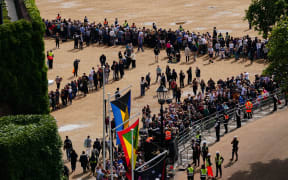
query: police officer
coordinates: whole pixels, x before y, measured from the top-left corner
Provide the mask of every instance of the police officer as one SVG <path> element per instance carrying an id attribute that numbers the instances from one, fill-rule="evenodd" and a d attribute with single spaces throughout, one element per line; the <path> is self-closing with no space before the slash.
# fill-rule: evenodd
<path id="1" fill-rule="evenodd" d="M 206 141 L 203 141 L 202 150 L 201 151 L 203 162 L 204 165 L 205 163 L 205 159 L 206 159 L 209 152 L 208 147 Z"/>
<path id="2" fill-rule="evenodd" d="M 225 133 L 228 133 L 228 126 L 229 116 L 227 112 L 224 112 L 224 124 L 223 122 L 225 129 Z"/>
<path id="3" fill-rule="evenodd" d="M 201 166 L 200 175 L 200 179 L 202 180 L 206 180 L 207 174 L 207 170 L 204 164 Z"/>
<path id="4" fill-rule="evenodd" d="M 192 164 L 189 164 L 187 170 L 187 179 L 190 180 L 194 180 L 194 168 L 190 165 Z"/>
<path id="5" fill-rule="evenodd" d="M 232 158 L 229 160 L 233 161 L 234 157 L 234 153 L 236 156 L 236 160 L 234 161 L 238 161 L 238 146 L 239 142 L 236 135 L 235 137 L 234 135 L 234 137 L 231 143 L 232 145 Z"/>
<path id="6" fill-rule="evenodd" d="M 239 105 L 239 103 L 236 110 L 236 116 L 237 128 L 240 128 L 241 126 L 241 109 Z"/>
<path id="7" fill-rule="evenodd" d="M 201 139 L 202 137 L 199 131 L 197 131 L 196 137 L 196 141 L 200 146 L 201 142 Z"/>
<path id="8" fill-rule="evenodd" d="M 220 121 L 217 117 L 217 120 L 215 126 L 216 137 L 216 141 L 217 143 L 220 139 Z"/>
<path id="9" fill-rule="evenodd" d="M 222 164 L 224 160 L 224 159 L 220 154 L 218 150 L 216 153 L 215 159 L 216 169 L 216 174 L 215 178 L 218 177 L 218 170 L 220 173 L 220 179 L 222 176 Z"/>

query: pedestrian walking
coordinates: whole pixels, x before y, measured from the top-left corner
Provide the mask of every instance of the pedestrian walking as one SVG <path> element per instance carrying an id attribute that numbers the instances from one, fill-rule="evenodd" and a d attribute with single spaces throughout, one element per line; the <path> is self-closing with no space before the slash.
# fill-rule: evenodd
<path id="1" fill-rule="evenodd" d="M 91 170 L 93 177 L 95 175 L 95 171 L 97 164 L 97 156 L 93 153 L 92 153 L 90 158 L 89 159 Z"/>
<path id="2" fill-rule="evenodd" d="M 239 142 L 237 136 L 234 136 L 234 137 L 231 143 L 232 145 L 232 158 L 229 160 L 233 161 L 234 157 L 234 153 L 236 157 L 235 161 L 238 161 L 238 148 Z"/>
<path id="3" fill-rule="evenodd" d="M 63 148 L 66 152 L 67 160 L 70 161 L 71 159 L 70 154 L 72 150 L 73 146 L 72 147 L 72 142 L 68 137 L 67 135 L 66 138 L 64 142 L 64 147 Z"/>
<path id="4" fill-rule="evenodd" d="M 190 58 L 190 48 L 187 46 L 189 45 L 187 45 L 184 50 L 184 51 L 186 58 L 186 63 L 189 62 Z"/>
<path id="5" fill-rule="evenodd" d="M 222 166 L 224 159 L 220 154 L 219 150 L 218 152 L 217 150 L 215 159 L 216 169 L 216 174 L 215 178 L 219 177 L 218 176 L 218 170 L 220 174 L 220 179 L 222 176 Z"/>
<path id="6" fill-rule="evenodd" d="M 187 76 L 188 78 L 187 83 L 188 85 L 192 83 L 192 67 L 189 67 L 188 71 L 187 69 Z"/>
<path id="7" fill-rule="evenodd" d="M 81 166 L 83 169 L 83 173 L 85 173 L 87 168 L 88 162 L 88 158 L 86 154 L 85 155 L 85 151 L 82 151 L 82 155 L 81 153 L 80 158 L 79 160 L 81 164 Z"/>
<path id="8" fill-rule="evenodd" d="M 59 46 L 60 40 L 59 33 L 57 31 L 55 40 L 56 42 L 56 48 L 61 48 Z"/>
<path id="9" fill-rule="evenodd" d="M 144 78 L 145 77 L 141 77 L 140 86 L 140 91 L 141 95 L 140 93 L 141 96 L 145 96 L 145 92 L 146 82 Z"/>
<path id="10" fill-rule="evenodd" d="M 55 80 L 57 88 L 58 89 L 60 89 L 60 84 L 62 80 L 62 77 L 56 76 Z"/>
<path id="11" fill-rule="evenodd" d="M 70 154 L 71 162 L 71 167 L 73 173 L 76 169 L 76 164 L 78 156 L 74 149 L 72 149 Z"/>
<path id="12" fill-rule="evenodd" d="M 106 56 L 103 54 L 102 54 L 99 59 L 100 63 L 101 63 L 101 67 L 105 65 L 106 61 Z"/>
<path id="13" fill-rule="evenodd" d="M 89 157 L 90 154 L 92 145 L 91 146 L 92 142 L 92 139 L 91 141 L 90 136 L 87 136 L 87 137 L 84 142 L 84 148 L 86 148 L 86 153 Z"/>
<path id="14" fill-rule="evenodd" d="M 160 69 L 159 65 L 157 65 L 156 72 L 156 81 L 154 82 L 158 82 L 158 78 L 162 79 L 161 78 L 161 67 Z"/>
<path id="15" fill-rule="evenodd" d="M 52 50 L 48 51 L 47 52 L 48 66 L 49 69 L 52 69 L 53 68 L 54 54 Z"/>

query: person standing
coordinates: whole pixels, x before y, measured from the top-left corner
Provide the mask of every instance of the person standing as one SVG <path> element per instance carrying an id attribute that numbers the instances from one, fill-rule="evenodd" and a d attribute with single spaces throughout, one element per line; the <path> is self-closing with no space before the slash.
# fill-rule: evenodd
<path id="1" fill-rule="evenodd" d="M 57 31 L 55 40 L 56 42 L 56 48 L 60 48 L 59 45 L 60 40 L 59 33 Z"/>
<path id="2" fill-rule="evenodd" d="M 225 130 L 225 134 L 228 133 L 228 126 L 229 118 L 230 118 L 228 113 L 226 112 L 224 112 L 224 124 L 223 122 Z"/>
<path id="3" fill-rule="evenodd" d="M 67 151 L 66 152 L 67 160 L 70 161 L 71 159 L 70 154 L 72 150 L 72 146 L 73 148 L 72 143 L 72 142 L 68 137 L 67 135 L 66 138 L 64 142 L 64 146 L 63 149 Z"/>
<path id="4" fill-rule="evenodd" d="M 52 69 L 53 67 L 54 54 L 52 50 L 48 51 L 47 52 L 48 66 L 49 69 Z"/>
<path id="5" fill-rule="evenodd" d="M 209 47 L 208 49 L 209 57 L 209 63 L 214 63 L 212 59 L 213 59 L 213 54 L 214 52 L 213 47 Z"/>
<path id="6" fill-rule="evenodd" d="M 101 67 L 105 65 L 106 61 L 106 57 L 103 53 L 100 57 L 99 62 L 100 60 L 101 66 Z"/>
<path id="7" fill-rule="evenodd" d="M 56 76 L 55 80 L 57 87 L 57 89 L 60 89 L 60 84 L 62 80 L 62 78 L 58 76 Z"/>
<path id="8" fill-rule="evenodd" d="M 141 77 L 140 86 L 140 88 L 141 96 L 145 96 L 145 89 L 146 83 L 144 77 Z"/>
<path id="9" fill-rule="evenodd" d="M 190 56 L 190 48 L 187 46 L 189 45 L 187 45 L 184 51 L 186 58 L 186 63 L 189 62 L 190 58 L 189 60 Z"/>
<path id="10" fill-rule="evenodd" d="M 198 83 L 195 77 L 192 83 L 194 96 L 197 96 Z"/>
<path id="11" fill-rule="evenodd" d="M 154 49 L 155 58 L 155 62 L 158 63 L 158 57 L 160 53 L 160 51 L 157 45 L 156 45 Z"/>
<path id="12" fill-rule="evenodd" d="M 74 68 L 73 72 L 75 78 L 76 77 L 78 76 L 78 69 L 80 60 L 79 59 L 75 59 L 73 63 Z"/>
<path id="13" fill-rule="evenodd" d="M 194 180 L 194 168 L 190 165 L 192 164 L 189 164 L 187 170 L 187 179 L 190 180 Z"/>
<path id="14" fill-rule="evenodd" d="M 148 90 L 150 87 L 151 80 L 150 73 L 149 71 L 145 78 L 147 85 Z"/>
<path id="15" fill-rule="evenodd" d="M 204 141 L 202 147 L 201 153 L 203 161 L 203 164 L 205 164 L 205 161 L 209 152 L 208 147 L 206 141 Z"/>
<path id="16" fill-rule="evenodd" d="M 224 159 L 220 154 L 217 150 L 215 159 L 216 169 L 216 174 L 215 178 L 219 177 L 218 176 L 218 170 L 220 173 L 220 179 L 222 176 L 222 164 L 224 160 Z"/>
<path id="17" fill-rule="evenodd" d="M 91 141 L 90 136 L 87 136 L 87 137 L 84 142 L 84 146 L 86 149 L 86 153 L 89 157 L 91 149 L 92 144 L 91 146 L 92 142 L 92 139 Z"/>
<path id="18" fill-rule="evenodd" d="M 158 81 L 159 76 L 161 81 L 161 67 L 160 69 L 159 65 L 157 65 L 156 72 L 156 81 L 154 82 L 158 82 Z"/>
<path id="19" fill-rule="evenodd" d="M 181 70 L 179 74 L 180 84 L 180 88 L 184 88 L 184 83 L 185 75 L 183 71 Z"/>
<path id="20" fill-rule="evenodd" d="M 207 174 L 207 170 L 204 164 L 201 166 L 200 173 L 200 179 L 202 180 L 206 180 Z"/>
<path id="21" fill-rule="evenodd" d="M 216 142 L 219 142 L 220 138 L 220 121 L 217 117 L 217 120 L 215 126 L 216 138 Z"/>
<path id="22" fill-rule="evenodd" d="M 231 157 L 230 161 L 233 161 L 234 157 L 234 153 L 236 157 L 236 159 L 235 161 L 238 161 L 238 146 L 239 142 L 236 135 L 235 137 L 234 135 L 234 137 L 231 143 L 232 145 L 232 159 Z"/>
<path id="23" fill-rule="evenodd" d="M 140 31 L 138 37 L 138 49 L 137 51 L 138 53 L 141 48 L 142 52 L 144 52 L 143 45 L 144 38 L 143 37 L 143 32 Z"/>
<path id="24" fill-rule="evenodd" d="M 78 156 L 74 149 L 72 149 L 70 154 L 71 162 L 71 167 L 73 173 L 76 169 L 76 164 Z"/>
<path id="25" fill-rule="evenodd" d="M 200 81 L 200 77 L 201 73 L 200 69 L 197 67 L 196 66 L 195 74 L 198 81 Z"/>
<path id="26" fill-rule="evenodd" d="M 273 95 L 273 99 L 274 109 L 273 110 L 274 112 L 277 111 L 277 107 L 278 99 L 276 92 L 273 92 L 276 94 Z"/>
<path id="27" fill-rule="evenodd" d="M 236 116 L 237 128 L 240 128 L 241 126 L 241 109 L 239 105 L 238 104 L 236 112 Z"/>
<path id="28" fill-rule="evenodd" d="M 211 155 L 212 154 L 208 153 L 206 159 L 206 166 L 207 170 L 208 178 L 209 179 L 214 177 L 212 168 Z"/>
<path id="29" fill-rule="evenodd" d="M 253 105 L 251 101 L 249 99 L 245 104 L 247 116 L 248 119 L 251 119 L 252 117 L 252 111 Z"/>
<path id="30" fill-rule="evenodd" d="M 189 69 L 187 71 L 188 80 L 187 83 L 188 85 L 192 83 L 192 67 L 189 67 Z"/>
<path id="31" fill-rule="evenodd" d="M 86 171 L 86 170 L 88 163 L 88 158 L 86 154 L 85 155 L 85 151 L 82 151 L 82 155 L 81 153 L 80 158 L 79 160 L 81 164 L 81 166 L 83 169 L 83 173 L 87 172 Z"/>

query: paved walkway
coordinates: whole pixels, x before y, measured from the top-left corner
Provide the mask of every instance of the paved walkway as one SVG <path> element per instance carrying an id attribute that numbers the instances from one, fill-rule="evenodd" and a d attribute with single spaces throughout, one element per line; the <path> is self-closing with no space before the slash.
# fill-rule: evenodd
<path id="1" fill-rule="evenodd" d="M 288 168 L 288 130 L 287 132 L 288 122 L 287 118 L 288 114 L 287 107 L 279 112 L 267 116 L 247 124 L 241 128 L 230 133 L 221 138 L 220 142 L 217 143 L 208 148 L 212 156 L 211 158 L 213 165 L 213 171 L 215 176 L 216 171 L 214 160 L 216 151 L 220 151 L 225 160 L 223 166 L 223 175 L 221 179 L 238 180 L 254 179 L 256 180 L 287 179 L 287 176 L 285 172 Z M 232 148 L 231 141 L 236 134 L 239 138 L 239 161 L 230 162 Z M 176 173 L 175 179 L 186 179 L 186 173 L 182 171 Z M 200 179 L 198 172 L 193 179 Z M 200 163 L 202 163 L 201 159 Z"/>
<path id="2" fill-rule="evenodd" d="M 18 19 L 17 11 L 16 10 L 14 0 L 5 0 L 6 2 L 7 7 L 8 11 L 8 15 L 11 19 L 11 22 L 17 21 Z"/>

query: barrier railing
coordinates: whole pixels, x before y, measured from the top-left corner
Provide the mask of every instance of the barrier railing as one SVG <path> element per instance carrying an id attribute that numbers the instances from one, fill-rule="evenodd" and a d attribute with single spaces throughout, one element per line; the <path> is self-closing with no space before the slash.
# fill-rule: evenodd
<path id="1" fill-rule="evenodd" d="M 179 152 L 178 165 L 183 165 L 183 160 L 182 160 L 185 156 L 186 154 L 186 159 L 188 159 L 189 155 L 189 149 L 191 149 L 191 139 L 196 137 L 197 131 L 199 131 L 201 135 L 202 135 L 205 130 L 208 134 L 212 133 L 209 131 L 214 127 L 217 117 L 215 116 L 218 116 L 218 118 L 222 123 L 224 119 L 220 114 L 224 113 L 223 112 L 222 110 L 221 112 L 217 112 L 210 115 L 194 122 L 193 122 L 192 126 L 189 127 L 180 132 L 181 136 L 176 138 L 178 138 L 178 146 Z M 253 105 L 253 112 L 256 112 L 257 110 L 262 111 L 271 108 L 271 107 L 273 103 L 273 97 L 276 93 L 278 97 L 279 101 L 280 100 L 284 99 L 284 95 L 279 91 L 276 91 L 276 92 L 272 94 L 267 97 L 263 97 L 260 99 L 256 99 L 252 101 Z M 230 119 L 228 123 L 228 125 L 232 125 L 231 124 L 236 122 L 236 111 L 237 107 L 232 109 L 225 110 L 227 111 L 225 112 L 229 115 Z M 240 107 L 243 112 L 245 111 L 245 107 L 246 106 L 242 105 Z"/>

